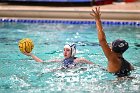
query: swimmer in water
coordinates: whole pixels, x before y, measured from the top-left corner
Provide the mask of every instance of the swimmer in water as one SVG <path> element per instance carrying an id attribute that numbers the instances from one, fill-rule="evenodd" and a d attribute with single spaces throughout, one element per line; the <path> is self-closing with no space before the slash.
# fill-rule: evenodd
<path id="1" fill-rule="evenodd" d="M 94 11 L 92 8 L 92 11 L 91 15 L 95 18 L 97 30 L 98 30 L 98 39 L 104 53 L 108 61 L 108 66 L 107 71 L 111 73 L 115 73 L 113 74 L 115 75 L 119 78 L 118 79 L 122 77 L 127 77 L 129 76 L 131 71 L 135 69 L 134 68 L 128 61 L 124 59 L 123 54 L 129 47 L 128 42 L 124 41 L 126 40 L 119 39 L 115 40 L 112 42 L 110 48 L 106 40 L 106 37 L 104 32 L 103 29 L 100 17 L 101 17 L 100 8 L 101 7 L 96 7 L 96 8 Z"/>
<path id="2" fill-rule="evenodd" d="M 62 64 L 62 68 L 65 68 L 63 69 L 68 68 L 73 68 L 79 63 L 93 64 L 94 63 L 84 58 L 81 58 L 75 57 L 76 53 L 76 45 L 75 44 L 69 45 L 68 44 L 64 46 L 64 52 L 63 50 L 64 59 L 60 59 L 50 60 L 47 62 L 61 62 Z M 43 62 L 43 60 L 42 60 L 36 56 L 31 53 L 24 53 L 25 55 L 30 56 L 37 62 Z"/>

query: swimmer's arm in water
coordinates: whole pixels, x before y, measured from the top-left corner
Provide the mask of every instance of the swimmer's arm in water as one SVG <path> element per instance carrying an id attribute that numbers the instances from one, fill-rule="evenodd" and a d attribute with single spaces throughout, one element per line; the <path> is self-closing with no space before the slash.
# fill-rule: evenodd
<path id="1" fill-rule="evenodd" d="M 28 56 L 30 56 L 37 62 L 44 62 L 44 61 L 39 58 L 31 53 L 25 53 L 27 52 L 23 53 L 24 54 Z M 56 59 L 52 60 L 48 60 L 47 62 L 58 62 L 62 62 L 63 59 Z M 46 62 L 45 62 L 45 63 L 46 63 Z"/>
<path id="2" fill-rule="evenodd" d="M 97 30 L 98 30 L 98 36 L 99 42 L 104 52 L 105 56 L 109 59 L 111 55 L 111 51 L 110 47 L 109 47 L 107 42 L 106 39 L 105 33 L 104 33 L 101 21 L 100 17 L 101 19 L 100 7 L 97 8 L 97 6 L 94 11 L 92 8 L 92 12 L 91 15 L 95 18 Z"/>
<path id="3" fill-rule="evenodd" d="M 51 60 L 46 61 L 48 62 L 62 62 L 64 60 L 62 59 L 55 59 Z"/>
<path id="4" fill-rule="evenodd" d="M 77 58 L 73 61 L 76 62 L 89 64 L 93 64 L 94 63 L 84 58 Z"/>
<path id="5" fill-rule="evenodd" d="M 37 62 L 43 62 L 43 60 L 42 60 L 36 56 L 31 53 L 25 53 L 27 52 L 23 53 L 24 54 L 28 56 L 30 56 Z"/>

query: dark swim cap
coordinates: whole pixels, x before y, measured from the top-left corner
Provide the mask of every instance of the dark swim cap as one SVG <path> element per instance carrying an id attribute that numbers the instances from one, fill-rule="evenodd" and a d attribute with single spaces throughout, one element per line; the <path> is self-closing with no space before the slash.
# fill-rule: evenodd
<path id="1" fill-rule="evenodd" d="M 112 49 L 114 52 L 123 54 L 129 47 L 128 43 L 124 40 L 118 39 L 112 42 Z"/>

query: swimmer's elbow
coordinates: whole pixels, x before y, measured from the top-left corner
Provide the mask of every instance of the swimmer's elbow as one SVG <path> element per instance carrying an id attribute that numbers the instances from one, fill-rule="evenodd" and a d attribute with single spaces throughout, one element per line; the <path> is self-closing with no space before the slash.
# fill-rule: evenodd
<path id="1" fill-rule="evenodd" d="M 79 58 L 79 62 L 81 63 L 92 64 L 94 63 L 84 58 Z"/>

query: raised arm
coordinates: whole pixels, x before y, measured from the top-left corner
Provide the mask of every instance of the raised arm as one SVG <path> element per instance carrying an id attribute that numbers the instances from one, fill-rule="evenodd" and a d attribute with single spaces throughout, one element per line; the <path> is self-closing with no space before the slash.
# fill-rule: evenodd
<path id="1" fill-rule="evenodd" d="M 31 53 L 22 53 L 28 56 L 30 56 L 37 62 L 43 62 L 43 60 L 42 60 L 36 56 Z"/>
<path id="2" fill-rule="evenodd" d="M 111 52 L 111 50 L 108 45 L 106 39 L 105 33 L 104 33 L 101 21 L 100 16 L 101 18 L 100 7 L 96 7 L 94 11 L 92 8 L 92 12 L 91 15 L 95 18 L 97 30 L 98 30 L 98 36 L 99 42 L 101 46 L 106 57 L 109 59 Z"/>

